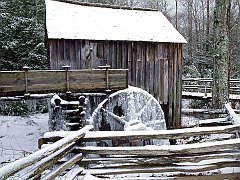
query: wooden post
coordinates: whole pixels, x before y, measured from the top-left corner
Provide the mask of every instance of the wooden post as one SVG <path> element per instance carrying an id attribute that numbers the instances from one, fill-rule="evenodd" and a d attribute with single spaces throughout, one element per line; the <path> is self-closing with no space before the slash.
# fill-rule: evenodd
<path id="1" fill-rule="evenodd" d="M 109 93 L 112 91 L 109 89 L 109 69 L 111 66 L 106 64 L 105 66 L 98 66 L 98 68 L 103 69 L 105 69 L 106 75 L 106 92 Z"/>
<path id="2" fill-rule="evenodd" d="M 63 67 L 64 71 L 65 69 L 66 75 L 66 93 L 67 95 L 71 94 L 70 89 L 69 75 L 69 72 L 70 66 L 66 65 L 64 66 Z"/>
<path id="3" fill-rule="evenodd" d="M 29 67 L 28 66 L 24 66 L 23 68 L 24 72 L 25 86 L 25 92 L 24 97 L 29 97 L 30 95 L 28 89 L 28 73 Z"/>
<path id="4" fill-rule="evenodd" d="M 84 96 L 80 96 L 79 99 L 79 107 L 78 105 L 80 119 L 79 122 L 80 120 L 79 124 L 81 121 L 81 125 L 83 128 L 86 124 L 85 117 L 86 112 L 84 111 L 86 110 L 84 106 L 85 106 L 85 97 Z"/>
<path id="5" fill-rule="evenodd" d="M 61 104 L 61 98 L 58 96 L 52 98 L 52 101 L 54 101 L 54 104 L 51 116 L 49 118 L 49 129 L 50 131 L 54 131 L 65 130 L 66 129 L 65 120 L 65 116 L 63 114 Z"/>
<path id="6" fill-rule="evenodd" d="M 226 105 L 225 103 L 225 108 L 226 108 L 230 116 L 230 121 L 231 119 L 232 124 L 240 124 L 240 118 L 234 111 L 231 107 L 229 103 L 227 103 Z M 239 139 L 240 135 L 240 131 L 237 131 L 236 134 L 236 135 Z"/>

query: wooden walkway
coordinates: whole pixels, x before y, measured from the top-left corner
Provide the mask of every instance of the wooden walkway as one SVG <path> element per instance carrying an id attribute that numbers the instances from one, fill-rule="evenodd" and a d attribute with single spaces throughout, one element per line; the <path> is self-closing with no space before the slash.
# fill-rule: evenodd
<path id="1" fill-rule="evenodd" d="M 200 99 L 198 100 L 211 99 L 212 97 L 212 78 L 185 78 L 183 79 L 182 80 L 182 98 L 185 99 Z M 231 79 L 230 82 L 230 90 L 229 99 L 232 100 L 240 100 L 240 79 Z"/>
<path id="2" fill-rule="evenodd" d="M 198 99 L 200 100 L 209 99 L 207 100 L 212 99 L 212 94 L 210 93 L 194 92 L 190 92 L 182 91 L 182 98 L 185 99 Z M 240 100 L 240 95 L 234 94 L 229 94 L 229 99 L 232 100 Z"/>

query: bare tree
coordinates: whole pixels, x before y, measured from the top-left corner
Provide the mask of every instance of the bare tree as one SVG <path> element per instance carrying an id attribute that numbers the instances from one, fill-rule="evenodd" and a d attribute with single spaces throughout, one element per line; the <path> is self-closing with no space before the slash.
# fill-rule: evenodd
<path id="1" fill-rule="evenodd" d="M 175 17 L 176 15 L 175 20 L 175 26 L 177 30 L 178 28 L 178 0 L 175 0 Z"/>
<path id="2" fill-rule="evenodd" d="M 191 60 L 193 56 L 192 48 L 193 50 L 193 32 L 192 13 L 193 0 L 189 0 L 188 3 L 188 27 L 187 26 L 188 30 L 188 45 L 189 43 L 188 50 L 188 54 L 190 57 Z"/>

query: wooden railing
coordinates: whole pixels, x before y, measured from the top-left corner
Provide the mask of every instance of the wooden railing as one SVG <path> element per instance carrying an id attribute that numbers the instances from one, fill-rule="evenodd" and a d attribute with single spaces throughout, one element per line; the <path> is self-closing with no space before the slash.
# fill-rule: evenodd
<path id="1" fill-rule="evenodd" d="M 50 92 L 59 93 L 82 92 L 104 92 L 107 90 L 111 90 L 116 91 L 128 87 L 128 69 L 111 69 L 107 66 L 100 69 L 69 70 L 70 66 L 65 66 L 63 70 L 29 70 L 26 66 L 23 71 L 0 71 L 0 96 L 11 96 L 22 95 L 29 96 L 30 94 L 43 93 L 52 93 Z"/>
<path id="2" fill-rule="evenodd" d="M 182 129 L 155 131 L 97 131 L 99 132 L 89 131 L 94 127 L 89 125 L 78 131 L 47 132 L 39 141 L 39 145 L 42 149 L 22 159 L 16 161 L 0 168 L 0 179 L 4 179 L 17 177 L 21 179 L 39 178 L 42 179 L 53 179 L 57 177 L 64 179 L 73 179 L 77 176 L 80 177 L 89 174 L 100 177 L 113 177 L 124 176 L 126 180 L 129 174 L 129 179 L 135 176 L 153 177 L 177 177 L 198 175 L 198 177 L 211 174 L 216 179 L 222 179 L 226 177 L 233 179 L 239 177 L 240 173 L 239 169 L 240 145 L 239 133 L 240 127 L 240 117 L 234 113 L 229 105 L 225 106 L 229 112 L 233 125 L 210 127 L 202 127 Z M 207 141 L 188 144 L 184 143 L 180 143 L 177 145 L 149 146 L 143 146 L 139 144 L 142 140 L 159 139 L 177 139 L 183 142 L 194 137 L 202 137 L 212 135 L 218 135 L 222 135 Z M 124 141 L 128 144 L 132 145 L 131 147 L 123 145 L 119 147 L 105 147 L 87 145 L 91 142 L 98 142 L 117 141 L 115 140 Z M 231 173 L 220 171 L 225 168 L 233 169 Z"/>
<path id="3" fill-rule="evenodd" d="M 182 98 L 185 99 L 211 99 L 212 97 L 212 78 L 184 78 L 186 79 L 182 79 Z M 230 80 L 229 99 L 232 100 L 240 100 L 240 79 L 232 79 Z"/>
<path id="4" fill-rule="evenodd" d="M 211 78 L 185 78 L 183 79 L 182 80 L 182 87 L 183 91 L 197 92 L 206 93 L 211 93 L 212 89 L 212 83 L 213 79 Z M 230 79 L 230 94 L 240 94 L 240 79 Z"/>

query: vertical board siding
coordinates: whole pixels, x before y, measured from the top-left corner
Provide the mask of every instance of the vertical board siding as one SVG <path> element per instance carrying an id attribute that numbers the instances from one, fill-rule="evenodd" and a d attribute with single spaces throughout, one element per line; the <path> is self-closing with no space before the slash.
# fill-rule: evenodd
<path id="1" fill-rule="evenodd" d="M 140 87 L 146 90 L 150 93 L 162 104 L 166 105 L 168 107 L 168 111 L 169 123 L 168 121 L 169 128 L 173 128 L 180 127 L 181 96 L 181 83 L 182 51 L 182 44 L 147 42 L 110 41 L 79 40 L 50 39 L 50 63 L 52 69 L 62 69 L 62 65 L 70 65 L 72 69 L 77 69 L 98 68 L 99 65 L 104 65 L 109 64 L 111 68 L 122 69 L 129 69 L 128 79 L 130 85 Z M 91 55 L 92 61 L 87 58 L 91 47 L 93 51 Z"/>
<path id="2" fill-rule="evenodd" d="M 176 122 L 176 127 L 181 127 L 181 110 L 182 106 L 181 108 L 182 103 L 181 105 L 182 93 L 182 44 L 178 44 L 177 47 L 177 57 L 178 55 L 177 62 L 177 67 L 178 71 L 176 79 L 177 79 L 177 88 L 176 93 L 177 91 L 176 101 L 177 105 L 176 110 L 177 114 L 178 118 L 177 116 L 175 120 Z"/>

